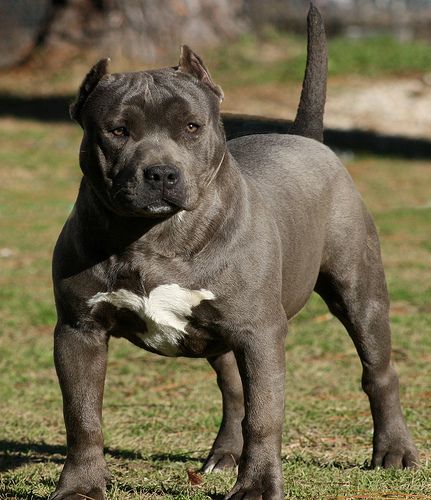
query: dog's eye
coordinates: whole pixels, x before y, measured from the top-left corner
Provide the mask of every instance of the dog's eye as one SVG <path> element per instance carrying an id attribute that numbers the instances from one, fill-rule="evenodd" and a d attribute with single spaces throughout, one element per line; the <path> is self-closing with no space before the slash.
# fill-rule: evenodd
<path id="1" fill-rule="evenodd" d="M 192 133 L 193 133 L 197 132 L 200 127 L 201 126 L 195 123 L 189 122 L 191 123 L 188 123 L 186 128 L 187 132 Z"/>
<path id="2" fill-rule="evenodd" d="M 128 129 L 126 127 L 122 126 L 123 127 L 118 127 L 112 130 L 111 131 L 112 134 L 117 137 L 124 137 L 129 135 Z"/>

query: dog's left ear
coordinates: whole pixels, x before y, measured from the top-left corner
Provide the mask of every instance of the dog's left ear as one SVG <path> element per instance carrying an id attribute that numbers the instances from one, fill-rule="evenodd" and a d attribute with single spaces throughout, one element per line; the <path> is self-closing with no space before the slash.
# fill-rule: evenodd
<path id="1" fill-rule="evenodd" d="M 72 103 L 69 108 L 71 118 L 77 122 L 82 126 L 81 113 L 83 107 L 88 97 L 95 88 L 103 76 L 108 75 L 107 67 L 111 59 L 107 58 L 98 61 L 91 69 L 84 79 L 80 87 L 77 98 Z"/>
<path id="2" fill-rule="evenodd" d="M 220 86 L 219 86 L 213 81 L 209 72 L 203 63 L 202 59 L 190 49 L 187 45 L 182 45 L 181 50 L 178 71 L 190 74 L 206 85 L 214 92 L 221 103 L 223 100 L 224 94 Z"/>

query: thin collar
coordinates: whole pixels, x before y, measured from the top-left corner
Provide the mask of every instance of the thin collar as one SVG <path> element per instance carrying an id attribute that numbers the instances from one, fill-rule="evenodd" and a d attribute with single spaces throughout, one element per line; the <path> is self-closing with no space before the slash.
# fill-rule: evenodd
<path id="1" fill-rule="evenodd" d="M 226 148 L 223 153 L 222 157 L 217 167 L 210 178 L 207 184 L 207 188 L 210 185 L 218 173 L 225 158 L 226 154 Z"/>

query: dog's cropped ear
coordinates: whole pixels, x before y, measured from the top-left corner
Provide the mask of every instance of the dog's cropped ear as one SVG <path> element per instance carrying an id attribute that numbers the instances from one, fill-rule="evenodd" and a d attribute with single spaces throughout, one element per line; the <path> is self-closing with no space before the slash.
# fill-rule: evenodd
<path id="1" fill-rule="evenodd" d="M 70 105 L 69 109 L 71 118 L 76 121 L 82 126 L 81 117 L 81 112 L 85 102 L 95 88 L 102 77 L 108 73 L 107 68 L 111 59 L 107 58 L 98 61 L 90 70 L 84 79 L 80 87 L 77 97 L 74 102 Z"/>
<path id="2" fill-rule="evenodd" d="M 209 87 L 214 92 L 221 103 L 223 100 L 224 94 L 220 86 L 219 86 L 212 80 L 211 76 L 200 57 L 191 50 L 187 45 L 182 45 L 181 50 L 178 71 L 190 74 Z"/>

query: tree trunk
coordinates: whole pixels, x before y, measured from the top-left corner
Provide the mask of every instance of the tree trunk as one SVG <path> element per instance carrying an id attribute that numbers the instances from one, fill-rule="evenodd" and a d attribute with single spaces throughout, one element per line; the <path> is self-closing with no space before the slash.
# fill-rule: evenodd
<path id="1" fill-rule="evenodd" d="M 29 56 L 43 34 L 49 21 L 52 9 L 51 4 L 51 0 L 1 0 L 0 5 L 0 29 L 1 33 L 0 42 L 0 68 L 4 68 L 15 65 L 19 63 Z"/>
<path id="2" fill-rule="evenodd" d="M 236 36 L 245 29 L 245 22 L 240 19 L 244 0 L 77 0 L 69 0 L 58 7 L 45 41 L 47 46 L 52 49 L 75 50 L 90 49 L 102 56 L 120 57 L 150 63 L 159 62 L 165 59 L 167 55 L 177 50 L 180 43 L 186 43 L 194 47 L 208 46 Z"/>

